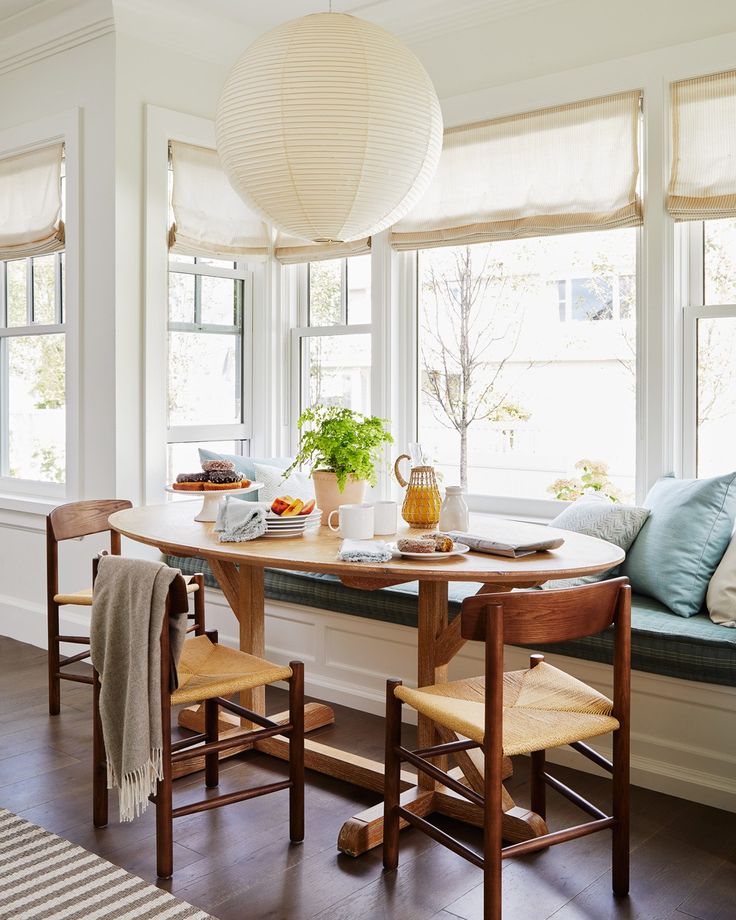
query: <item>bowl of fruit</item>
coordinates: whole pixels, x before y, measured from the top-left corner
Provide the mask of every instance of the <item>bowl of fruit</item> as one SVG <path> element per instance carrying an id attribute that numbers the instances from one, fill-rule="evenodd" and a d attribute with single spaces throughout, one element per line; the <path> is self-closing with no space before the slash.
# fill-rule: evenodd
<path id="1" fill-rule="evenodd" d="M 285 538 L 289 537 L 302 536 L 307 528 L 319 525 L 321 517 L 321 510 L 316 507 L 315 499 L 300 499 L 286 494 L 275 498 L 268 508 L 266 515 L 267 530 L 265 536 Z"/>

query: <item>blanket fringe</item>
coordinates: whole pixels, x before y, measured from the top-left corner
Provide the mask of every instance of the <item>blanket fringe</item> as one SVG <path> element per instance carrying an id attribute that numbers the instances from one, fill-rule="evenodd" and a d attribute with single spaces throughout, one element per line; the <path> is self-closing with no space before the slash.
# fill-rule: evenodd
<path id="1" fill-rule="evenodd" d="M 161 748 L 151 748 L 149 761 L 137 768 L 123 775 L 122 780 L 116 777 L 111 761 L 107 759 L 107 783 L 108 789 L 118 788 L 120 822 L 130 822 L 147 810 L 150 795 L 155 795 L 158 781 L 163 780 L 163 753 Z"/>

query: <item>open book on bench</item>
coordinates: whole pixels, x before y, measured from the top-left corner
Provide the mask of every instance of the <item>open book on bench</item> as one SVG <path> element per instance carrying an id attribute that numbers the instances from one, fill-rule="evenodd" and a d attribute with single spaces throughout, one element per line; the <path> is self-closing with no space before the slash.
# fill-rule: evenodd
<path id="1" fill-rule="evenodd" d="M 497 520 L 487 524 L 487 532 L 482 534 L 451 531 L 447 533 L 453 540 L 467 544 L 472 551 L 513 558 L 518 558 L 540 552 L 558 548 L 563 545 L 564 539 L 559 532 L 546 526 L 513 521 Z"/>

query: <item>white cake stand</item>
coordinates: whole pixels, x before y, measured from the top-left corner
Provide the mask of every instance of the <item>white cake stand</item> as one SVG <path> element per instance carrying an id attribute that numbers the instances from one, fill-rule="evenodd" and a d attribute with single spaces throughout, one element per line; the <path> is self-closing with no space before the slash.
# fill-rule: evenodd
<path id="1" fill-rule="evenodd" d="M 216 522 L 219 503 L 222 498 L 229 495 L 245 495 L 263 487 L 265 483 L 257 482 L 252 482 L 246 487 L 205 491 L 197 491 L 177 490 L 170 486 L 165 487 L 166 492 L 191 500 L 202 498 L 203 502 L 200 510 L 194 518 L 195 521 L 204 522 Z"/>

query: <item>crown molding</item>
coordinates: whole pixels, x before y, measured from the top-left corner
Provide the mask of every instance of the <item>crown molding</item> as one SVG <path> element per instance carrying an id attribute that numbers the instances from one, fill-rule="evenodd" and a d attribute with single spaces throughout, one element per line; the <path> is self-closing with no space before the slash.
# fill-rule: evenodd
<path id="1" fill-rule="evenodd" d="M 0 40 L 0 76 L 4 75 L 115 32 L 115 23 L 111 0 L 90 0 L 86 2 L 70 4 L 67 0 L 45 0 L 3 21 L 3 36 Z"/>
<path id="2" fill-rule="evenodd" d="M 66 33 L 56 38 L 30 47 L 20 52 L 0 58 L 0 76 L 76 47 L 114 32 L 115 28 L 114 18 L 110 17 Z"/>

